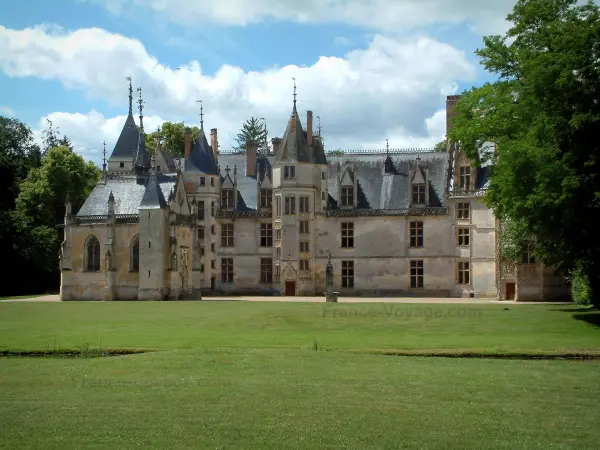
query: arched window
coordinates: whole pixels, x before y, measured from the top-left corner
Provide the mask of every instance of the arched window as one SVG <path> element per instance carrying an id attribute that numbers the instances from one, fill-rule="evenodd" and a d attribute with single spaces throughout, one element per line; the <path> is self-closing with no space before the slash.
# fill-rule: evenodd
<path id="1" fill-rule="evenodd" d="M 171 270 L 176 271 L 177 269 L 177 256 L 176 252 L 173 252 L 171 258 Z"/>
<path id="2" fill-rule="evenodd" d="M 98 239 L 93 235 L 87 238 L 86 245 L 86 261 L 85 263 L 86 271 L 92 272 L 96 272 L 100 270 L 100 245 Z"/>
<path id="3" fill-rule="evenodd" d="M 137 235 L 132 239 L 131 244 L 131 262 L 130 264 L 132 273 L 133 272 L 139 272 L 139 235 Z"/>

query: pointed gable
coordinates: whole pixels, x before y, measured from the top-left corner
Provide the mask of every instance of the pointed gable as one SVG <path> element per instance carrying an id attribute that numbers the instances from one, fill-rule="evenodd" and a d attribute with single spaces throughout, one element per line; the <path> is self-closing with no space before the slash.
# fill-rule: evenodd
<path id="1" fill-rule="evenodd" d="M 219 174 L 217 165 L 213 151 L 209 145 L 203 129 L 201 129 L 198 138 L 193 142 L 191 151 L 189 156 L 185 159 L 184 166 L 184 171 L 197 171 L 209 175 L 217 175 Z"/>
<path id="2" fill-rule="evenodd" d="M 312 154 L 312 150 L 308 145 L 305 133 L 302 127 L 300 120 L 294 107 L 293 113 L 289 120 L 286 130 L 275 156 L 275 162 L 293 162 L 314 163 L 314 159 Z"/>
<path id="3" fill-rule="evenodd" d="M 126 119 L 124 126 L 109 159 L 113 159 L 117 158 L 122 159 L 128 158 L 133 161 L 137 149 L 139 133 L 132 113 L 130 112 Z"/>
<path id="4" fill-rule="evenodd" d="M 340 186 L 353 186 L 354 184 L 354 177 L 352 172 L 350 168 L 346 168 L 344 172 L 340 182 Z"/>
<path id="5" fill-rule="evenodd" d="M 425 184 L 425 177 L 423 171 L 420 167 L 416 167 L 415 173 L 412 180 L 412 184 Z"/>
<path id="6" fill-rule="evenodd" d="M 160 147 L 160 142 L 158 142 L 155 155 L 155 165 L 157 172 L 171 173 L 176 171 L 175 163 L 173 157 L 167 152 L 162 150 L 161 145 Z"/>
<path id="7" fill-rule="evenodd" d="M 152 173 L 149 178 L 147 183 L 145 189 L 142 199 L 139 206 L 140 209 L 167 209 L 167 204 L 163 193 L 158 183 L 157 178 L 155 173 Z"/>

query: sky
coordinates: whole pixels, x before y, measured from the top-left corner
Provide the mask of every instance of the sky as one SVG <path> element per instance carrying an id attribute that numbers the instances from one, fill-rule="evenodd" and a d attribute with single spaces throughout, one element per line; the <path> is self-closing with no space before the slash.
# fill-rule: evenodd
<path id="1" fill-rule="evenodd" d="M 484 35 L 503 34 L 510 25 L 504 20 L 514 4 L 511 0 L 55 0 L 0 1 L 0 115 L 16 117 L 30 127 L 39 140 L 47 119 L 73 142 L 76 151 L 88 159 L 101 164 L 103 141 L 110 155 L 128 113 L 128 76 L 132 77 L 135 94 L 142 87 L 145 130 L 154 130 L 165 120 L 198 126 L 200 120 L 198 100 L 202 100 L 205 129 L 218 128 L 220 149 L 230 149 L 243 122 L 251 117 L 265 118 L 270 137 L 282 137 L 293 106 L 293 77 L 296 81 L 298 109 L 304 125 L 307 110 L 313 111 L 316 126 L 320 122 L 326 149 L 383 149 L 387 138 L 391 148 L 428 148 L 445 138 L 445 98 L 494 79 L 481 67 L 474 51 L 481 46 Z"/>

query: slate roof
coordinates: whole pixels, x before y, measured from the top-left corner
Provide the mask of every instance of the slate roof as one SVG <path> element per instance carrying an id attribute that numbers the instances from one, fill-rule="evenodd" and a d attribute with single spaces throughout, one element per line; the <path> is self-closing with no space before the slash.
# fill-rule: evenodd
<path id="1" fill-rule="evenodd" d="M 201 129 L 199 137 L 193 142 L 189 157 L 185 158 L 184 165 L 184 171 L 200 172 L 204 174 L 212 175 L 216 175 L 219 173 L 212 149 L 208 143 L 203 129 Z"/>
<path id="2" fill-rule="evenodd" d="M 77 214 L 77 216 L 102 215 L 106 215 L 108 210 L 107 205 L 109 194 L 112 190 L 115 200 L 115 214 L 139 214 L 139 208 L 145 193 L 146 189 L 145 185 L 142 181 L 138 182 L 135 176 L 122 175 L 114 179 L 108 179 L 105 184 L 101 181 L 94 189 Z M 156 181 L 159 185 L 163 196 L 163 200 L 168 197 L 169 193 L 175 186 L 176 178 L 176 174 L 160 174 L 156 176 Z"/>
<path id="3" fill-rule="evenodd" d="M 290 118 L 278 150 L 275 157 L 275 162 L 280 162 L 289 161 L 309 163 L 314 162 L 312 150 L 308 145 L 306 138 L 306 134 L 303 129 L 302 125 L 296 110 L 294 106 L 293 112 Z"/>
<path id="4" fill-rule="evenodd" d="M 352 166 L 356 163 L 358 170 L 358 208 L 373 209 L 403 209 L 409 207 L 410 197 L 410 183 L 409 179 L 410 167 L 416 165 L 416 158 L 420 157 L 420 164 L 423 169 L 428 168 L 429 199 L 431 206 L 443 206 L 447 164 L 447 154 L 439 152 L 395 154 L 390 156 L 393 169 L 392 173 L 385 173 L 386 154 L 327 155 L 328 163 L 328 185 L 330 197 L 329 204 L 333 209 L 337 208 L 338 184 L 338 175 L 337 168 L 339 163 L 341 176 L 347 163 Z M 238 167 L 238 206 L 243 199 L 245 209 L 257 210 L 258 198 L 257 182 L 256 178 L 243 176 L 246 159 L 245 154 L 220 154 L 219 159 L 221 170 L 221 175 L 225 176 L 225 167 Z M 262 163 L 257 162 L 258 166 L 270 167 L 275 161 L 274 156 L 263 157 L 259 156 L 258 160 L 264 158 L 266 162 Z M 260 176 L 260 170 L 257 168 L 257 175 Z"/>
<path id="5" fill-rule="evenodd" d="M 139 134 L 133 115 L 130 113 L 127 117 L 123 128 L 109 159 L 118 158 L 129 158 L 133 161 L 138 145 Z"/>
<path id="6" fill-rule="evenodd" d="M 164 194 L 158 182 L 156 174 L 152 173 L 149 177 L 147 184 L 146 184 L 144 193 L 141 201 L 139 207 L 146 209 L 166 209 L 167 205 Z"/>
<path id="7" fill-rule="evenodd" d="M 142 132 L 138 136 L 138 142 L 135 163 L 135 167 L 138 169 L 150 169 L 150 157 L 147 151 L 145 143 L 146 139 L 145 138 L 145 133 Z"/>

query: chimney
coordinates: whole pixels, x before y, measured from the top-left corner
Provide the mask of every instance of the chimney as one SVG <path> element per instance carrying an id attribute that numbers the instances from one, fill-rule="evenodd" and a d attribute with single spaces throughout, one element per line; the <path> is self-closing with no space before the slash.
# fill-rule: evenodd
<path id="1" fill-rule="evenodd" d="M 191 129 L 188 127 L 185 128 L 184 143 L 184 155 L 187 159 L 189 157 L 191 150 Z"/>
<path id="2" fill-rule="evenodd" d="M 217 128 L 213 128 L 210 132 L 211 140 L 211 145 L 213 152 L 214 157 L 216 162 L 218 159 L 218 135 Z"/>
<path id="3" fill-rule="evenodd" d="M 307 142 L 309 146 L 312 146 L 313 140 L 313 115 L 312 111 L 307 111 Z"/>
<path id="4" fill-rule="evenodd" d="M 276 154 L 278 152 L 280 143 L 281 143 L 281 138 L 276 137 L 271 139 L 272 145 L 272 149 L 274 154 Z"/>
<path id="5" fill-rule="evenodd" d="M 256 174 L 257 147 L 257 142 L 249 138 L 246 142 L 246 160 L 247 164 L 246 171 L 246 176 L 255 176 Z"/>
<path id="6" fill-rule="evenodd" d="M 446 105 L 446 136 L 452 128 L 452 121 L 455 116 L 455 108 L 457 104 L 461 97 L 460 95 L 451 95 L 447 96 Z"/>

